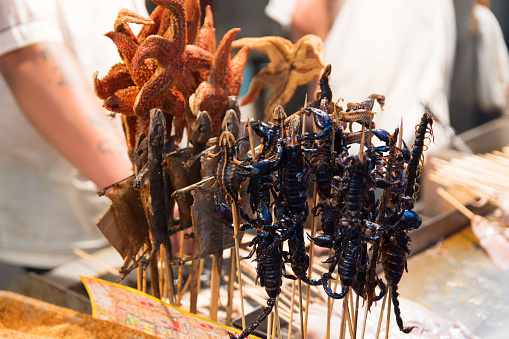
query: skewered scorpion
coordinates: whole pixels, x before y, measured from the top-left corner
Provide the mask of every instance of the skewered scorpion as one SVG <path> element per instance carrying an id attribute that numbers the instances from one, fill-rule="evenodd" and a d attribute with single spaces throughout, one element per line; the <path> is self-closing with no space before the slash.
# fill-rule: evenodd
<path id="1" fill-rule="evenodd" d="M 249 336 L 266 318 L 271 312 L 276 302 L 276 299 L 281 292 L 282 278 L 284 274 L 284 267 L 282 257 L 281 243 L 275 244 L 274 240 L 275 231 L 259 231 L 254 239 L 251 241 L 250 246 L 253 246 L 253 249 L 245 259 L 250 259 L 256 251 L 257 258 L 257 279 L 259 279 L 261 287 L 264 287 L 269 298 L 267 302 L 267 306 L 252 324 L 242 332 L 238 338 L 243 339 Z M 229 335 L 232 339 L 236 338 L 231 332 Z"/>

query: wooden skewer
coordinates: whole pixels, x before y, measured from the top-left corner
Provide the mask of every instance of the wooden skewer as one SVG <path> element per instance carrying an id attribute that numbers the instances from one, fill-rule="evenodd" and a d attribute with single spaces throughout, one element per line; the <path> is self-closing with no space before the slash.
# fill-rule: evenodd
<path id="1" fill-rule="evenodd" d="M 389 337 L 390 323 L 391 314 L 391 310 L 392 302 L 391 303 L 392 297 L 392 286 L 389 286 L 388 289 L 388 304 L 387 311 L 388 309 L 387 315 L 386 328 L 386 332 L 385 339 L 388 339 Z"/>
<path id="2" fill-rule="evenodd" d="M 358 313 L 360 304 L 360 297 L 357 293 L 356 296 L 356 303 L 355 307 L 354 324 L 354 329 L 353 334 L 354 332 L 354 338 L 358 337 L 357 336 L 358 317 Z"/>
<path id="3" fill-rule="evenodd" d="M 281 326 L 279 316 L 279 295 L 276 300 L 276 311 L 275 316 L 277 319 L 277 329 L 278 339 L 280 339 L 282 338 L 281 333 Z M 289 329 L 291 329 L 291 325 L 290 324 Z"/>
<path id="4" fill-rule="evenodd" d="M 290 305 L 291 303 L 291 309 L 289 322 L 288 335 L 288 339 L 290 339 L 292 338 L 293 326 L 293 316 L 294 312 L 293 312 L 295 288 L 296 288 L 296 283 L 294 279 L 292 282 L 292 289 L 291 300 Z"/>
<path id="5" fill-rule="evenodd" d="M 307 337 L 307 333 L 304 330 L 304 323 L 303 314 L 302 291 L 302 283 L 300 279 L 298 281 L 299 301 L 299 306 L 300 322 L 301 338 L 305 338 Z"/>
<path id="6" fill-rule="evenodd" d="M 331 319 L 332 313 L 332 307 L 333 303 L 330 297 L 328 297 L 327 300 L 327 321 L 326 334 L 325 338 L 328 339 L 330 339 Z M 328 254 L 329 259 L 332 255 L 332 249 L 329 249 Z M 328 281 L 329 289 L 331 284 L 330 281 Z"/>
<path id="7" fill-rule="evenodd" d="M 73 253 L 81 258 L 86 260 L 96 265 L 112 274 L 116 276 L 120 275 L 119 274 L 118 270 L 111 266 L 101 261 L 95 257 L 82 250 L 78 248 L 73 248 Z"/>
<path id="8" fill-rule="evenodd" d="M 346 309 L 346 321 L 348 325 L 350 336 L 350 338 L 354 338 L 353 330 L 353 326 L 351 318 L 351 316 L 348 305 L 348 300 L 351 300 L 352 299 L 351 290 L 350 288 L 350 290 L 346 297 L 345 297 L 347 300 L 344 300 L 344 304 L 345 302 L 347 306 Z M 346 328 L 344 331 L 346 332 Z"/>
<path id="9" fill-rule="evenodd" d="M 384 296 L 380 312 L 379 320 L 378 322 L 377 329 L 375 337 L 377 339 L 379 338 L 380 328 L 381 330 L 381 325 L 383 318 L 384 311 L 386 302 L 387 300 L 388 294 L 387 292 Z M 367 312 L 367 307 L 366 309 L 366 313 L 365 315 L 363 328 L 362 339 L 364 339 L 365 328 L 366 324 Z M 389 299 L 389 303 L 391 302 Z"/>
<path id="10" fill-rule="evenodd" d="M 191 280 L 191 275 L 189 275 L 183 287 L 182 288 L 182 292 L 181 290 L 182 295 L 179 296 L 179 299 L 180 301 L 177 302 L 180 302 L 181 300 L 183 295 L 187 292 L 187 290 L 189 287 Z"/>
<path id="11" fill-rule="evenodd" d="M 222 257 L 220 258 L 214 254 L 211 255 L 212 259 L 211 274 L 211 285 L 210 287 L 211 293 L 209 311 L 209 319 L 213 321 L 217 321 L 219 294 L 220 286 L 220 282 L 221 272 L 220 274 L 221 267 Z"/>
<path id="12" fill-rule="evenodd" d="M 158 273 L 159 279 L 159 286 L 161 297 L 162 298 L 164 298 L 164 280 L 165 282 L 164 275 L 164 267 L 165 249 L 164 244 L 161 244 L 160 248 L 159 263 L 159 275 Z"/>
<path id="13" fill-rule="evenodd" d="M 147 289 L 147 275 L 146 270 L 143 270 L 142 268 L 142 292 L 146 293 Z M 148 244 L 144 244 L 144 253 L 146 253 L 148 249 Z"/>
<path id="14" fill-rule="evenodd" d="M 137 271 L 137 290 L 140 291 L 141 291 L 142 285 L 141 287 L 142 273 L 142 267 L 139 265 L 138 264 Z"/>
<path id="15" fill-rule="evenodd" d="M 271 326 L 272 326 L 271 333 L 271 339 L 275 339 L 277 329 L 276 331 L 277 324 L 276 326 L 277 320 L 277 301 L 275 306 L 274 304 L 274 309 L 272 321 Z M 266 324 L 269 325 L 269 324 L 270 323 Z"/>
<path id="16" fill-rule="evenodd" d="M 272 318 L 273 316 L 272 311 L 267 318 L 267 326 L 266 324 L 267 331 L 266 338 L 271 338 L 271 332 L 272 326 L 269 325 L 272 324 Z"/>
<path id="17" fill-rule="evenodd" d="M 235 252 L 236 250 L 236 262 L 238 278 L 239 287 L 240 301 L 241 310 L 242 324 L 242 329 L 245 330 L 246 326 L 244 310 L 243 294 L 242 289 L 242 277 L 240 266 L 240 262 L 239 243 L 238 234 L 240 226 L 239 223 L 239 212 L 238 207 L 234 200 L 232 203 L 232 209 L 234 228 Z"/>
<path id="18" fill-rule="evenodd" d="M 457 209 L 470 220 L 476 215 L 472 212 L 456 199 L 441 187 L 436 188 L 437 195 L 438 194 Z"/>
<path id="19" fill-rule="evenodd" d="M 256 158 L 256 156 L 254 148 L 252 133 L 251 124 L 250 120 L 252 119 L 248 118 L 248 131 L 250 146 L 252 155 L 252 159 L 255 160 Z"/>
<path id="20" fill-rule="evenodd" d="M 182 283 L 183 265 L 180 265 L 178 269 L 178 273 L 177 292 L 178 297 L 177 300 L 177 306 L 180 306 L 181 299 Z M 179 247 L 180 245 L 179 252 L 179 257 L 183 259 L 184 253 L 184 241 L 185 237 L 184 235 L 184 231 L 179 232 L 180 238 Z"/>
<path id="21" fill-rule="evenodd" d="M 366 324 L 368 312 L 368 308 L 369 307 L 365 306 L 365 311 L 363 321 L 363 323 L 361 335 L 361 339 L 364 339 L 365 332 L 366 328 Z"/>
<path id="22" fill-rule="evenodd" d="M 229 270 L 228 293 L 228 298 L 226 312 L 226 324 L 230 324 L 231 322 L 231 317 L 233 305 L 234 290 L 234 286 L 235 268 L 236 268 L 235 261 L 235 251 L 232 247 L 230 250 Z"/>
<path id="23" fill-rule="evenodd" d="M 308 319 L 309 313 L 310 285 L 306 285 L 306 298 L 305 317 L 304 332 L 307 333 Z M 311 241 L 309 249 L 309 260 L 308 277 L 311 278 L 314 258 L 314 243 Z M 313 206 L 310 208 L 314 208 L 316 206 L 318 198 L 318 188 L 316 180 L 314 184 L 313 195 Z M 316 218 L 314 215 L 311 220 L 311 237 L 316 237 Z"/>
<path id="24" fill-rule="evenodd" d="M 340 331 L 340 339 L 344 339 L 345 338 L 346 330 L 346 324 L 347 314 L 348 304 L 347 300 L 344 299 L 347 297 L 343 298 L 343 307 L 341 320 Z"/>

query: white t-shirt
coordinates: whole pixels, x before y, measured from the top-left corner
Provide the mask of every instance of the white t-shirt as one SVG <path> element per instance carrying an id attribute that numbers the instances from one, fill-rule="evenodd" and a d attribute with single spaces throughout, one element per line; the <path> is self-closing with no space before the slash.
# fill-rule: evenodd
<path id="1" fill-rule="evenodd" d="M 325 61 L 333 66 L 330 81 L 335 100 L 345 98 L 346 102 L 361 102 L 371 93 L 385 94 L 387 98 L 383 113 L 375 104 L 374 110 L 380 113 L 373 118 L 378 128 L 382 128 L 392 133 L 403 117 L 405 142 L 412 143 L 415 133 L 414 126 L 418 124 L 424 111 L 422 104 L 428 105 L 437 118 L 445 125 L 449 126 L 449 116 L 447 100 L 455 48 L 455 21 L 452 0 L 346 0 L 343 5 L 324 43 Z M 281 0 L 270 0 L 266 10 L 267 14 L 284 25 L 289 25 L 293 10 L 277 10 L 281 6 L 293 9 L 293 1 Z M 450 141 L 440 124 L 434 123 L 435 145 L 446 147 Z"/>
<path id="2" fill-rule="evenodd" d="M 104 246 L 107 242 L 94 224 L 110 204 L 108 198 L 99 198 L 96 193 L 97 189 L 93 183 L 87 180 L 36 131 L 21 112 L 4 79 L 0 77 L 0 175 L 3 179 L 0 190 L 0 260 L 13 264 L 44 268 L 49 268 L 60 265 L 73 258 L 72 248 L 92 249 Z M 100 70 L 100 76 L 104 76 L 110 67 L 120 60 L 114 43 L 103 34 L 112 30 L 119 9 L 128 8 L 148 17 L 143 0 L 18 0 L 14 1 L 0 0 L 0 55 L 31 44 L 41 42 L 54 42 L 63 43 L 73 51 L 91 82 L 93 72 Z M 106 110 L 97 114 L 109 120 Z"/>

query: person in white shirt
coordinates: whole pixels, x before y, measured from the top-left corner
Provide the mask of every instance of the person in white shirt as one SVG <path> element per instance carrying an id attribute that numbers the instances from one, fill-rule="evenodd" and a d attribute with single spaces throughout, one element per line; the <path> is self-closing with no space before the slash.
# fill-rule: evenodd
<path id="1" fill-rule="evenodd" d="M 132 172 L 120 126 L 120 119 L 111 120 L 92 90 L 92 74 L 97 70 L 102 78 L 112 65 L 120 61 L 115 44 L 102 34 L 111 31 L 119 9 L 128 8 L 148 17 L 143 0 L 18 0 L 14 1 L 0 0 L 0 7 L 0 136 L 0 174 L 3 179 L 0 191 L 0 261 L 19 266 L 49 269 L 73 259 L 72 248 L 91 249 L 103 247 L 108 243 L 94 224 L 111 202 L 106 198 L 98 198 L 96 190 L 129 176 Z"/>

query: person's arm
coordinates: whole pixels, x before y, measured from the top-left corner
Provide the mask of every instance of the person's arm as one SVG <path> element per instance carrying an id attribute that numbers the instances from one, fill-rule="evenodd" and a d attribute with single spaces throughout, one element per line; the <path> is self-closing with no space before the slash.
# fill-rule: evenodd
<path id="1" fill-rule="evenodd" d="M 314 34 L 325 40 L 331 26 L 329 8 L 329 4 L 330 0 L 298 0 L 292 18 L 291 29 L 292 33 L 292 37 L 295 41 L 304 35 L 309 34 Z"/>
<path id="2" fill-rule="evenodd" d="M 104 112 L 100 112 L 100 101 L 95 96 L 73 54 L 63 45 L 56 43 L 37 43 L 0 56 L 0 70 L 24 114 L 40 133 L 45 138 L 84 175 L 95 183 L 100 188 L 109 185 L 126 177 L 132 173 L 125 144 L 121 139 L 117 130 L 108 122 Z"/>

